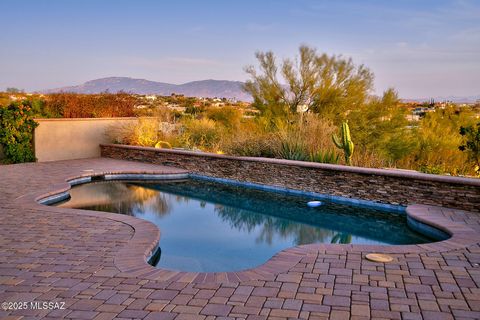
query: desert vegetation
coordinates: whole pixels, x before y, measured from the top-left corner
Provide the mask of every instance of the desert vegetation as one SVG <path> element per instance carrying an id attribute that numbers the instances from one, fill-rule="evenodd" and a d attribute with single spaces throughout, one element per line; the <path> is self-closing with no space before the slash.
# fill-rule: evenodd
<path id="1" fill-rule="evenodd" d="M 188 114 L 176 119 L 174 114 L 165 107 L 161 116 L 155 117 L 141 118 L 136 126 L 112 128 L 110 134 L 114 142 L 153 147 L 159 142 L 168 142 L 168 146 L 193 150 L 245 156 L 266 157 L 339 164 L 348 164 L 343 152 L 336 147 L 332 138 L 334 134 L 341 135 L 341 122 L 312 113 L 298 114 L 290 114 L 285 117 L 273 119 L 260 115 L 252 118 L 242 116 L 243 112 L 235 109 L 227 118 L 221 109 L 211 108 L 194 116 Z M 405 119 L 406 110 L 392 105 L 387 115 L 376 114 L 379 104 L 385 103 L 373 98 L 361 110 L 351 113 L 348 119 L 351 138 L 355 146 L 354 151 L 351 155 L 351 164 L 356 166 L 410 169 L 427 173 L 461 175 L 476 175 L 475 168 L 474 152 L 462 152 L 459 148 L 467 139 L 458 132 L 461 126 L 474 126 L 477 120 L 475 109 L 450 106 L 436 112 L 429 113 L 418 121 L 410 122 Z M 216 119 L 217 113 L 221 114 L 223 121 Z M 172 125 L 165 131 L 166 123 Z"/>
<path id="2" fill-rule="evenodd" d="M 247 103 L 218 98 L 196 98 L 173 94 L 169 96 L 146 96 L 123 93 L 107 93 L 90 95 L 68 93 L 27 95 L 18 90 L 0 94 L 0 106 L 6 111 L 13 95 L 21 95 L 31 117 L 139 117 L 138 124 L 122 127 L 112 127 L 108 134 L 115 143 L 166 148 L 178 148 L 243 156 L 266 157 L 370 167 L 409 169 L 427 173 L 478 176 L 479 146 L 478 129 L 480 105 L 458 105 L 451 103 L 426 102 L 425 105 L 402 102 L 393 88 L 386 90 L 380 97 L 372 94 L 374 76 L 368 68 L 343 57 L 320 54 L 313 48 L 302 45 L 296 58 L 279 61 L 272 52 L 260 52 L 256 54 L 258 65 L 244 68 L 250 77 L 243 88 L 253 97 L 253 102 Z M 413 108 L 425 110 L 420 116 L 412 117 Z"/>
<path id="3" fill-rule="evenodd" d="M 159 141 L 163 141 L 174 147 L 244 156 L 284 158 L 294 160 L 347 164 L 369 167 L 410 169 L 427 173 L 476 176 L 478 172 L 478 151 L 462 152 L 462 145 L 466 146 L 466 136 L 460 134 L 460 127 L 471 128 L 479 121 L 479 106 L 460 106 L 448 103 L 435 107 L 434 112 L 427 112 L 417 119 L 408 119 L 413 109 L 408 104 L 402 103 L 393 87 L 385 91 L 381 97 L 372 95 L 373 74 L 364 66 L 357 66 L 349 59 L 317 53 L 314 49 L 302 46 L 297 57 L 278 63 L 273 52 L 257 53 L 258 67 L 250 66 L 245 69 L 251 78 L 244 87 L 253 97 L 251 109 L 236 107 L 217 107 L 191 108 L 179 116 L 167 108 L 156 108 L 158 115 L 148 119 L 142 119 L 135 128 L 123 128 L 121 134 L 112 132 L 115 142 L 153 146 Z M 332 136 L 343 134 L 342 124 L 348 121 L 349 137 L 354 145 L 347 157 L 343 149 L 338 149 Z M 157 130 L 166 122 L 174 124 L 171 130 Z"/>
<path id="4" fill-rule="evenodd" d="M 23 101 L 25 102 L 14 102 L 4 107 L 0 107 L 0 143 L 3 147 L 3 151 L 6 161 L 12 163 L 18 163 L 35 161 L 35 157 L 32 146 L 33 134 L 33 130 L 38 124 L 34 121 L 32 109 L 30 103 Z"/>

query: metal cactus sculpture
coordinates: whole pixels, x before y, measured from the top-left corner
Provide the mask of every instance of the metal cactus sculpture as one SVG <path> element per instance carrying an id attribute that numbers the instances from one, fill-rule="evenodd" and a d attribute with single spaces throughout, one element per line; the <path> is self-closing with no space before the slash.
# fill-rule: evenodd
<path id="1" fill-rule="evenodd" d="M 345 122 L 342 122 L 341 132 L 341 136 L 340 138 L 335 134 L 332 135 L 332 139 L 335 145 L 344 152 L 345 160 L 347 165 L 351 165 L 351 159 L 354 149 L 354 145 L 351 139 L 349 127 L 347 121 L 343 121 Z"/>

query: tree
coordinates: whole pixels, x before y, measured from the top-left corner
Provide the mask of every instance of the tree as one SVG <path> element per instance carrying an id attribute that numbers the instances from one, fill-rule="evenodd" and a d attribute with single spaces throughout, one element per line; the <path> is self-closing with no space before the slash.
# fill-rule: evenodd
<path id="1" fill-rule="evenodd" d="M 7 162 L 14 163 L 20 163 L 34 161 L 36 161 L 32 143 L 33 137 L 33 130 L 38 125 L 33 118 L 33 114 L 30 103 L 26 100 L 21 102 L 13 102 L 7 106 L 0 106 L 0 143 L 3 147 Z"/>
<path id="2" fill-rule="evenodd" d="M 459 146 L 459 150 L 463 151 L 468 153 L 469 158 L 475 166 L 475 172 L 480 176 L 480 122 L 476 123 L 476 127 L 472 125 L 464 127 L 462 126 L 459 131 L 460 135 L 464 137 L 464 144 Z"/>
<path id="3" fill-rule="evenodd" d="M 339 114 L 363 104 L 367 98 L 369 92 L 373 87 L 373 74 L 363 65 L 358 66 L 354 65 L 351 59 L 346 59 L 340 56 L 329 56 L 325 54 L 318 54 L 316 50 L 307 46 L 300 46 L 299 55 L 293 59 L 286 59 L 278 66 L 273 52 L 257 52 L 256 57 L 259 63 L 258 71 L 254 66 L 248 66 L 244 69 L 251 77 L 244 86 L 244 90 L 252 95 L 254 101 L 253 106 L 260 110 L 262 114 L 273 116 L 295 113 L 300 109 L 321 114 Z"/>
<path id="4" fill-rule="evenodd" d="M 23 93 L 24 91 L 23 89 L 19 89 L 14 87 L 8 87 L 7 89 L 6 87 L 6 92 L 8 93 L 12 93 L 14 94 L 19 93 Z"/>
<path id="5" fill-rule="evenodd" d="M 350 127 L 353 135 L 358 146 L 364 151 L 368 149 L 374 151 L 391 162 L 396 162 L 408 155 L 415 148 L 416 144 L 412 130 L 408 126 L 409 124 L 406 118 L 406 109 L 399 107 L 400 100 L 395 90 L 391 88 L 385 91 L 382 97 L 371 97 L 368 102 L 349 113 Z"/>

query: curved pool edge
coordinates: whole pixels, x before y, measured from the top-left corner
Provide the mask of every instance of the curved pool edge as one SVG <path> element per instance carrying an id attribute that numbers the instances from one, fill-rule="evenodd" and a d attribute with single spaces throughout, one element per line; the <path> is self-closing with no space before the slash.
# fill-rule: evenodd
<path id="1" fill-rule="evenodd" d="M 126 246 L 119 250 L 114 259 L 114 263 L 121 272 L 131 272 L 137 270 L 139 266 L 138 261 L 142 261 L 142 267 L 145 263 L 148 267 L 153 267 L 147 263 L 158 248 L 160 239 L 160 231 L 157 226 L 150 222 L 134 217 L 112 213 L 78 209 L 49 207 L 61 211 L 68 210 L 77 214 L 93 217 L 104 218 L 125 224 L 129 226 L 133 229 L 133 234 Z M 54 188 L 48 192 L 39 194 L 33 196 L 36 204 L 43 205 L 48 205 L 68 199 L 70 196 L 68 192 L 72 186 L 97 181 L 106 181 L 130 179 L 155 181 L 156 180 L 164 180 L 185 179 L 189 177 L 189 173 L 184 170 L 178 170 L 178 173 L 148 172 L 142 171 L 138 172 L 132 171 L 113 171 L 91 172 L 70 177 L 65 180 L 65 186 Z M 140 248 L 146 248 L 143 252 Z"/>
<path id="2" fill-rule="evenodd" d="M 472 229 L 467 226 L 443 217 L 442 210 L 452 210 L 447 208 L 416 204 L 405 207 L 405 211 L 408 219 L 415 225 L 414 229 L 421 232 L 429 228 L 434 228 L 451 236 L 449 239 L 432 243 L 412 245 L 394 245 L 390 246 L 376 245 L 308 244 L 285 249 L 277 253 L 263 264 L 253 268 L 240 271 L 224 272 L 189 272 L 169 270 L 153 267 L 146 262 L 158 246 L 160 238 L 160 230 L 152 223 L 139 218 L 111 213 L 81 210 L 75 209 L 55 208 L 54 212 L 74 212 L 78 214 L 108 219 L 129 225 L 133 230 L 133 234 L 125 246 L 118 251 L 114 259 L 114 263 L 123 276 L 170 282 L 175 281 L 192 283 L 215 282 L 219 283 L 258 280 L 274 280 L 280 274 L 288 271 L 300 262 L 305 256 L 323 254 L 347 253 L 366 254 L 372 252 L 395 254 L 442 252 L 464 248 L 480 242 L 480 236 Z M 42 205 L 57 198 L 65 197 L 72 185 L 90 182 L 94 177 L 105 176 L 105 180 L 124 179 L 151 179 L 156 177 L 160 179 L 175 179 L 186 178 L 190 175 L 184 169 L 183 172 L 171 174 L 156 172 L 111 171 L 105 172 L 94 172 L 75 176 L 66 179 L 64 184 L 55 186 L 48 192 L 39 193 L 31 199 L 38 205 Z"/>

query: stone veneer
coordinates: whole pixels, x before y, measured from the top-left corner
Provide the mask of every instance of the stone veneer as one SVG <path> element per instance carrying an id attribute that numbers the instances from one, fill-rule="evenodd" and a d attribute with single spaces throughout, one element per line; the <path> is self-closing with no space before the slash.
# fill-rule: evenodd
<path id="1" fill-rule="evenodd" d="M 480 179 L 433 175 L 401 170 L 376 169 L 276 159 L 245 157 L 238 157 L 197 152 L 110 144 L 101 146 L 101 153 L 102 157 L 126 160 L 131 160 L 182 168 L 194 173 L 220 178 L 225 178 L 254 183 L 271 185 L 293 189 L 345 197 L 374 201 L 380 203 L 405 205 L 416 204 L 434 205 L 480 212 Z"/>

